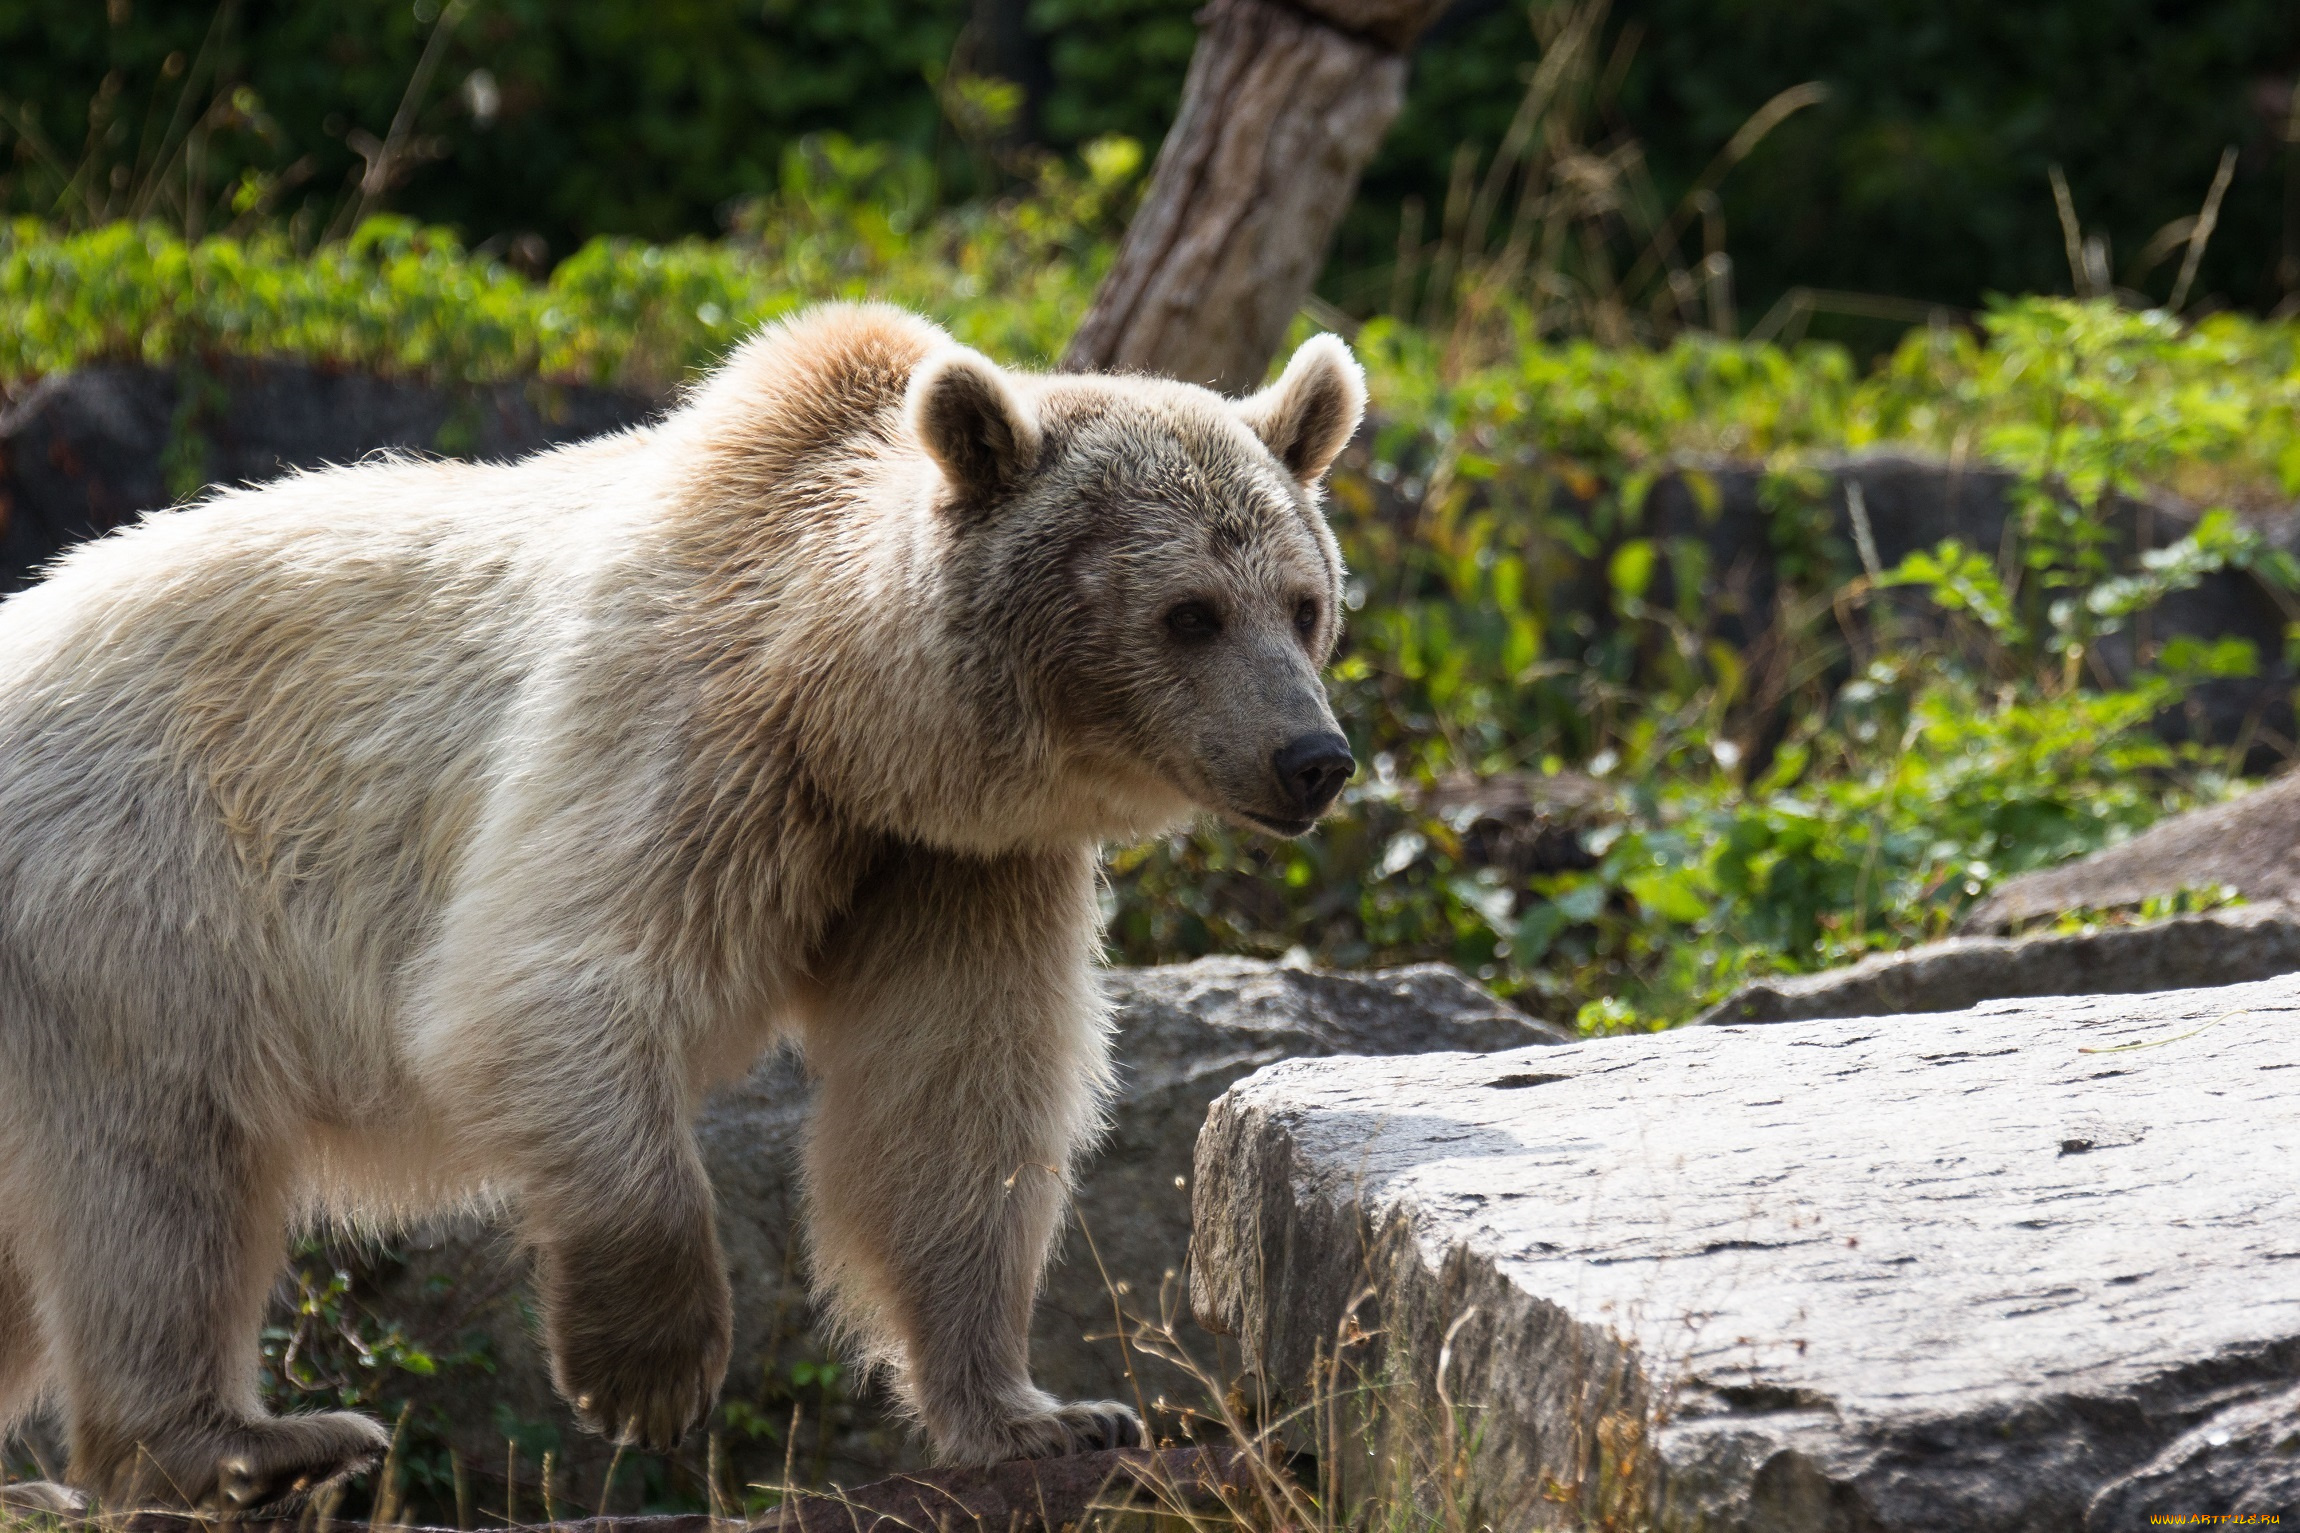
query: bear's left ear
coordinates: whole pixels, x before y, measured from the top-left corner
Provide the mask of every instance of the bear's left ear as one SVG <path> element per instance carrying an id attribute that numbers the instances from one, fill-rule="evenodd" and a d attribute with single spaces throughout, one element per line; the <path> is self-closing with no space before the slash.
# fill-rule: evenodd
<path id="1" fill-rule="evenodd" d="M 908 387 L 907 408 L 914 430 L 960 497 L 979 502 L 1013 486 L 1036 465 L 1041 449 L 1041 435 L 1032 413 L 997 366 L 972 348 L 954 346 L 929 357 L 918 367 Z"/>
<path id="2" fill-rule="evenodd" d="M 1300 345 L 1278 381 L 1235 405 L 1238 414 L 1300 482 L 1309 487 L 1319 482 L 1356 430 L 1367 402 L 1363 371 L 1339 336 L 1319 333 Z"/>

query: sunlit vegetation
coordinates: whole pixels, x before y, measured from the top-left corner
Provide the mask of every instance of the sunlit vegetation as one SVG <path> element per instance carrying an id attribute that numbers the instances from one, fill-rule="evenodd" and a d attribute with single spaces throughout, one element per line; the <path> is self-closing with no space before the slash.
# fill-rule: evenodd
<path id="1" fill-rule="evenodd" d="M 1355 571 L 1349 632 L 1334 674 L 1339 706 L 1366 765 L 1339 818 L 1305 841 L 1278 847 L 1216 828 L 1113 853 L 1111 950 L 1128 963 L 1231 950 L 1359 966 L 1447 958 L 1546 1015 L 1600 1029 L 1680 1021 L 1754 972 L 1807 969 L 1941 933 L 1960 908 L 2005 875 L 2088 850 L 2236 783 L 2229 752 L 2165 741 L 2154 727 L 2200 678 L 2249 672 L 2267 659 L 2241 644 L 2165 644 L 2113 687 L 2083 657 L 2169 590 L 2231 563 L 2287 578 L 2241 512 L 2300 495 L 2300 326 L 2221 315 L 2194 324 L 2109 303 L 2037 299 L 2003 303 L 1973 327 L 1920 328 L 1870 368 L 1833 346 L 1735 343 L 1690 330 L 1659 350 L 1533 339 L 1525 309 L 1492 305 L 1474 338 L 1383 317 L 1358 332 L 1380 419 L 1337 476 L 1330 505 Z M 1042 169 L 1032 192 L 952 210 L 934 208 L 915 160 L 824 138 L 792 151 L 780 194 L 742 210 L 737 236 L 665 246 L 596 240 L 538 281 L 404 220 L 380 219 L 306 257 L 269 235 L 188 242 L 155 226 L 115 224 L 63 235 L 21 222 L 0 235 L 0 377 L 14 381 L 102 359 L 192 368 L 217 355 L 285 355 L 457 384 L 539 376 L 663 395 L 762 323 L 822 297 L 876 297 L 920 308 L 992 354 L 1040 365 L 1056 353 L 1106 264 L 1142 161 L 1123 140 Z M 1873 573 L 1822 527 L 1828 457 L 1890 444 L 2017 473 L 2017 549 L 1941 548 Z M 1718 634 L 1698 548 L 1639 535 L 1643 500 L 1658 474 L 1720 458 L 1763 464 L 1784 579 L 1767 654 L 1753 657 Z M 1498 773 L 1573 775 L 1595 867 L 1518 878 L 1469 856 L 1435 785 Z M 2112 558 L 2101 529 L 2110 497 L 2160 489 L 2232 509 L 2142 563 Z M 1890 587 L 1928 596 L 1940 624 L 1846 623 Z"/>

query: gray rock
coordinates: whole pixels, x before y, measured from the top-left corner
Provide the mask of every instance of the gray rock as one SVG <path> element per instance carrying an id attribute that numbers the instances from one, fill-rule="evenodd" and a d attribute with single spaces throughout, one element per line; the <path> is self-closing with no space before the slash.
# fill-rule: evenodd
<path id="1" fill-rule="evenodd" d="M 2177 1524 L 2177 1518 L 2207 1516 L 2231 1520 L 2246 1514 L 2300 1514 L 2300 1388 L 2229 1406 L 2183 1434 L 2142 1468 L 2113 1482 L 2094 1498 L 2085 1527 L 2097 1533 Z"/>
<path id="2" fill-rule="evenodd" d="M 2178 1447 L 2193 1427 L 2229 1423 L 2213 1486 L 2271 1486 L 2282 1469 L 2229 1450 L 2276 1434 L 2222 1414 L 2300 1385 L 2300 1113 L 2300 977 L 2213 990 L 1994 1004 L 1912 1025 L 1841 1020 L 1691 1029 L 1498 1056 L 1286 1062 L 1256 1074 L 1217 1101 L 1197 1149 L 1192 1297 L 1202 1323 L 1228 1329 L 1279 1399 L 1303 1404 L 1339 1336 L 1350 1376 L 1389 1381 L 1367 1430 L 1425 1470 L 1461 1457 L 1461 1477 L 1426 1476 L 1501 1531 L 1594 1523 L 1775 1533 L 2120 1529 L 2196 1458 Z"/>
<path id="3" fill-rule="evenodd" d="M 2125 842 L 2068 863 L 2011 878 L 1969 912 L 1962 923 L 1969 931 L 2001 931 L 2024 922 L 2080 908 L 2115 909 L 2190 887 L 2230 886 L 2254 902 L 2285 902 L 2300 910 L 2300 773 L 2284 777 L 2227 802 L 2172 817 Z"/>
<path id="4" fill-rule="evenodd" d="M 283 361 L 219 359 L 211 365 L 173 369 L 108 364 L 44 378 L 11 408 L 0 410 L 0 593 L 18 589 L 61 549 L 173 503 L 195 485 L 262 482 L 292 469 L 350 462 L 383 448 L 497 460 L 635 424 L 660 410 L 659 401 L 594 387 L 526 382 L 446 387 Z"/>
<path id="5" fill-rule="evenodd" d="M 2300 971 L 2300 919 L 2289 906 L 2255 905 L 2064 935 L 2041 933 L 2018 939 L 1987 937 L 1952 938 L 1821 973 L 1755 980 L 1696 1020 L 1703 1023 L 1750 1023 L 1959 1011 L 1988 1000 L 2083 994 L 2132 994 L 2257 980 Z"/>
<path id="6" fill-rule="evenodd" d="M 1121 1083 L 1108 1136 L 1084 1173 L 1072 1222 L 1038 1308 L 1032 1359 L 1041 1384 L 1063 1395 L 1204 1404 L 1202 1389 L 1184 1374 L 1119 1346 L 1112 1287 L 1131 1314 L 1156 1318 L 1165 1287 L 1170 1310 L 1187 1320 L 1179 1283 L 1191 1236 L 1187 1179 L 1206 1106 L 1234 1081 L 1283 1058 L 1512 1048 L 1565 1041 L 1565 1034 L 1521 1015 L 1452 969 L 1434 964 L 1373 973 L 1313 972 L 1242 959 L 1207 958 L 1187 965 L 1111 972 Z M 818 1383 L 818 1367 L 833 1355 L 815 1324 L 798 1236 L 797 1158 L 808 1105 L 808 1084 L 796 1060 L 785 1055 L 712 1100 L 699 1127 L 736 1299 L 734 1360 L 716 1427 L 732 1481 L 780 1481 L 788 1453 L 802 1480 L 836 1479 L 850 1485 L 919 1463 L 916 1445 L 879 1396 Z M 417 1394 L 419 1419 L 470 1463 L 502 1470 L 506 1432 L 524 1437 L 528 1465 L 553 1448 L 562 1491 L 574 1505 L 592 1507 L 609 1452 L 577 1429 L 551 1391 L 524 1286 L 524 1265 L 498 1234 L 468 1223 L 439 1233 L 415 1259 L 386 1273 L 367 1303 L 424 1338 L 482 1337 L 494 1371 L 450 1370 Z M 676 1483 L 699 1472 L 708 1448 L 697 1439 L 670 1465 L 626 1462 L 619 1484 Z M 803 1414 L 796 1448 L 784 1436 L 795 1405 Z"/>

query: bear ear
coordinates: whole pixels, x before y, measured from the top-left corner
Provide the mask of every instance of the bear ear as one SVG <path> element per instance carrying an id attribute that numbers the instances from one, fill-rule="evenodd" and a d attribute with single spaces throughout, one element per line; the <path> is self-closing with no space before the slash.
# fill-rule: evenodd
<path id="1" fill-rule="evenodd" d="M 1354 434 L 1365 409 L 1366 393 L 1363 371 L 1339 336 L 1322 333 L 1301 344 L 1276 382 L 1234 406 L 1241 418 L 1305 487 L 1316 485 Z"/>
<path id="2" fill-rule="evenodd" d="M 913 429 L 961 498 L 979 502 L 1013 486 L 1037 464 L 1042 437 L 1029 409 L 994 362 L 971 348 L 953 346 L 925 360 L 916 371 L 908 388 L 907 407 Z"/>

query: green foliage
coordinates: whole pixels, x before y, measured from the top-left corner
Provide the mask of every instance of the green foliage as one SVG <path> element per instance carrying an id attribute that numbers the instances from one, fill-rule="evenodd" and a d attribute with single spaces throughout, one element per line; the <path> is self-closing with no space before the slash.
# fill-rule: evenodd
<path id="1" fill-rule="evenodd" d="M 1858 429 L 1865 438 L 1917 441 L 1950 452 L 1972 451 L 2036 478 L 2059 477 L 2080 506 L 2097 507 L 2102 494 L 2161 484 L 2203 501 L 2223 496 L 2300 495 L 2300 329 L 2222 314 L 2185 326 L 2158 310 L 2037 299 L 1999 305 L 1983 316 L 1979 334 L 1957 328 L 1912 332 L 1864 392 Z"/>
<path id="2" fill-rule="evenodd" d="M 1827 346 L 1785 351 L 1690 336 L 1659 352 L 1529 346 L 1458 377 L 1416 331 L 1376 323 L 1360 338 L 1376 399 L 1395 414 L 1363 469 L 1336 478 L 1332 507 L 1356 579 L 1350 637 L 1334 673 L 1337 709 L 1371 770 L 1316 838 L 1275 849 L 1217 827 L 1121 855 L 1114 865 L 1113 942 L 1130 961 L 1223 948 L 1357 965 L 1445 957 L 1550 1015 L 1600 1032 L 1680 1020 L 1757 973 L 1811 969 L 1941 934 L 1958 911 L 2004 876 L 2083 853 L 2232 787 L 2233 763 L 2201 747 L 2167 745 L 2152 726 L 2201 679 L 2252 673 L 2258 660 L 2242 642 L 2164 644 L 2123 684 L 2098 688 L 2083 668 L 2090 647 L 2170 592 L 2232 565 L 2289 588 L 2294 574 L 2238 517 L 2217 509 L 2180 540 L 2121 563 L 2105 530 L 2109 496 L 2185 479 L 2242 498 L 2281 495 L 2300 402 L 2296 327 L 2218 318 L 2192 328 L 2098 304 L 2028 299 L 1993 310 L 1980 336 L 1920 332 L 1868 377 Z M 2009 560 L 1945 543 L 1872 580 L 1844 559 L 1814 553 L 1805 465 L 1816 453 L 1889 441 L 1940 447 L 2015 470 L 2021 511 Z M 1789 588 L 1774 624 L 1784 643 L 1765 661 L 1721 642 L 1704 607 L 1704 550 L 1640 534 L 1645 489 L 1670 461 L 1713 452 L 1765 459 Z M 1467 855 L 1465 825 L 1429 808 L 1432 787 L 1456 776 L 1572 765 L 1597 776 L 1610 822 L 1586 839 L 1598 866 L 1515 881 Z M 1877 597 L 1903 587 L 1924 594 L 1941 623 L 1913 627 Z M 1838 611 L 1870 612 L 1858 646 L 1845 638 Z M 1655 601 L 1667 572 L 1678 600 Z"/>
<path id="3" fill-rule="evenodd" d="M 348 240 L 303 257 L 276 231 L 188 243 L 157 225 L 114 224 L 62 236 L 26 219 L 0 229 L 0 385 L 102 359 L 165 365 L 209 353 L 288 355 L 386 373 L 468 383 L 536 375 L 660 392 L 721 356 L 741 337 L 814 297 L 876 297 L 934 314 L 963 339 L 1003 356 L 1044 360 L 1061 347 L 1106 263 L 1141 163 L 1140 149 L 1120 139 L 1089 144 L 1080 166 L 1044 165 L 1031 196 L 938 211 L 921 190 L 917 161 L 825 137 L 792 148 L 781 192 L 744 210 L 742 237 L 659 246 L 597 238 L 537 283 L 495 258 L 470 254 L 448 233 L 389 216 L 371 219 Z"/>
<path id="4" fill-rule="evenodd" d="M 2247 903 L 2238 890 L 2229 885 L 2184 886 L 2170 893 L 2149 896 L 2136 907 L 2104 910 L 2087 906 L 2061 913 L 2042 924 L 2056 935 L 2080 935 L 2115 927 L 2241 907 Z"/>
<path id="5" fill-rule="evenodd" d="M 2196 290 L 2266 311 L 2300 286 L 2290 175 L 2300 153 L 2281 86 L 2300 68 L 2300 12 L 2279 0 L 2221 0 L 2169 10 L 2137 0 L 2006 5 L 1977 0 L 1612 0 L 1603 54 L 1620 83 L 1589 137 L 1601 153 L 1629 148 L 1672 200 L 1692 185 L 1741 125 L 1777 92 L 1811 81 L 1827 87 L 1827 100 L 1783 123 L 1719 189 L 1713 225 L 1749 317 L 1795 285 L 1980 307 L 1989 293 L 2069 292 L 2072 282 L 2047 177 L 2052 165 L 2064 166 L 2084 225 L 2114 236 L 2108 259 L 2115 283 L 2163 301 L 2180 261 L 2153 237 L 2198 210 L 2225 146 L 2243 156 Z M 1567 7 L 1561 3 L 1458 8 L 1418 53 L 1406 107 L 1369 169 L 1324 287 L 1353 312 L 1380 306 L 1404 202 L 1421 202 L 1429 234 L 1439 224 L 1453 155 L 1466 143 L 1485 164 L 1504 135 L 1544 23 Z M 1836 335 L 1889 346 L 1893 326 L 1836 320 Z"/>
<path id="6" fill-rule="evenodd" d="M 2185 8 L 2106 0 L 2009 5 L 1978 0 L 1614 0 L 1598 53 L 1614 82 L 1588 132 L 1588 170 L 1627 147 L 1673 204 L 1748 117 L 1783 88 L 1818 80 L 1829 99 L 1782 125 L 1720 189 L 1716 215 L 1748 315 L 1795 283 L 1977 306 L 1986 292 L 2066 291 L 2070 281 L 2046 171 L 2064 165 L 2085 225 L 2114 235 L 2113 278 L 2162 299 L 2177 263 L 2151 237 L 2197 209 L 2224 146 L 2242 159 L 2196 290 L 2265 311 L 2300 284 L 2289 178 L 2299 148 L 2284 90 L 2300 67 L 2300 12 L 2283 0 L 2202 0 Z M 784 0 L 477 0 L 445 40 L 382 205 L 489 247 L 536 235 L 562 256 L 602 233 L 661 241 L 717 234 L 731 202 L 770 193 L 789 146 L 826 128 L 927 156 L 945 202 L 993 191 L 1005 171 L 974 139 L 1011 113 L 1058 153 L 1114 132 L 1154 145 L 1170 125 L 1194 43 L 1199 0 L 894 0 L 824 6 Z M 332 224 L 396 114 L 442 10 L 437 0 L 343 0 L 324 6 L 231 0 L 0 0 L 0 213 L 162 218 L 197 233 L 275 216 L 315 237 Z M 1456 5 L 1416 52 L 1404 111 L 1371 165 L 1325 287 L 1355 313 L 1383 307 L 1403 202 L 1419 201 L 1436 236 L 1457 150 L 1490 161 L 1562 3 Z M 1028 100 L 982 112 L 997 75 L 1027 87 Z M 1019 50 L 993 58 L 982 34 L 1011 24 Z"/>
<path id="7" fill-rule="evenodd" d="M 399 1374 L 426 1378 L 439 1372 L 441 1359 L 408 1337 L 401 1326 L 370 1314 L 352 1296 L 352 1272 L 329 1262 L 324 1248 L 314 1241 L 300 1246 L 288 1277 L 294 1292 L 263 1332 L 264 1387 L 284 1408 L 374 1408 Z M 474 1352 L 447 1357 L 448 1365 L 485 1365 L 484 1354 Z"/>
<path id="8" fill-rule="evenodd" d="M 772 191 L 781 155 L 804 135 L 827 127 L 934 153 L 941 119 L 928 76 L 949 61 L 968 12 L 953 0 L 874 0 L 867 4 L 807 5 L 788 0 L 481 1 L 458 16 L 415 114 L 391 207 L 475 239 L 534 232 L 565 253 L 603 234 L 666 240 L 717 233 L 728 200 Z M 200 208 L 211 230 L 225 225 L 233 192 L 252 187 L 271 214 L 315 235 L 330 224 L 377 142 L 385 139 L 443 9 L 438 0 L 339 0 L 322 6 L 264 0 L 0 0 L 0 210 L 61 217 L 100 202 L 112 217 L 163 216 L 181 230 Z M 964 183 L 968 162 L 954 141 L 938 165 Z"/>
<path id="9" fill-rule="evenodd" d="M 259 1388 L 269 1407 L 282 1412 L 347 1409 L 363 1411 L 395 1426 L 392 1464 L 398 1492 L 431 1505 L 454 1507 L 454 1468 L 448 1452 L 449 1424 L 436 1408 L 419 1413 L 409 1402 L 425 1381 L 445 1373 L 492 1375 L 496 1363 L 483 1336 L 417 1337 L 401 1321 L 379 1314 L 365 1299 L 382 1273 L 398 1265 L 398 1256 L 383 1250 L 346 1251 L 308 1238 L 297 1245 L 262 1332 Z"/>
<path id="10" fill-rule="evenodd" d="M 1382 420 L 1369 451 L 1334 477 L 1330 507 L 1352 569 L 1349 632 L 1333 673 L 1337 707 L 1367 768 L 1336 818 L 1305 840 L 1277 845 L 1216 827 L 1115 853 L 1108 899 L 1113 952 L 1137 963 L 1218 951 L 1300 954 L 1345 966 L 1447 958 L 1547 1014 L 1602 1030 L 1679 1020 L 1753 973 L 1810 968 L 1933 935 L 2000 877 L 2088 850 L 2231 787 L 2233 764 L 2199 745 L 2167 745 L 2152 726 L 2203 680 L 2253 673 L 2261 659 L 2240 642 L 2139 644 L 2135 669 L 2111 679 L 2092 658 L 2166 595 L 2230 566 L 2289 587 L 2294 571 L 2237 513 L 2300 489 L 2300 327 L 2220 316 L 2192 325 L 2108 305 L 2033 298 L 1999 305 L 1976 331 L 1920 330 L 1869 371 L 1830 345 L 1746 345 L 1691 332 L 1659 351 L 1536 343 L 1506 309 L 1484 357 L 1395 320 L 1370 323 L 1358 337 Z M 178 363 L 215 351 L 275 352 L 459 382 L 538 374 L 662 390 L 763 322 L 821 295 L 880 296 L 922 308 L 995 355 L 1042 361 L 1061 344 L 1103 266 L 1143 156 L 1123 140 L 1091 145 L 1079 164 L 1041 166 L 1031 194 L 943 209 L 918 158 L 825 136 L 791 150 L 774 193 L 744 206 L 728 241 L 655 246 L 599 240 L 536 281 L 437 232 L 383 219 L 307 258 L 271 235 L 187 243 L 148 225 L 60 235 L 20 222 L 0 238 L 0 378 L 16 380 L 104 356 Z M 1836 544 L 1815 463 L 1828 453 L 1903 443 L 2013 470 L 2019 515 L 2004 549 L 1939 546 L 1872 573 Z M 1709 514 L 1719 493 L 1695 464 L 1714 456 L 1759 460 L 1782 590 L 1765 645 L 1739 649 L 1720 628 L 1707 546 L 1646 525 L 1647 492 L 1671 468 Z M 1600 803 L 1589 868 L 1515 877 L 1470 855 L 1468 822 L 1432 792 L 1441 782 L 1511 771 L 1586 777 Z M 2105 531 L 2114 496 L 2168 483 L 2218 508 L 2184 537 L 2133 558 Z"/>

